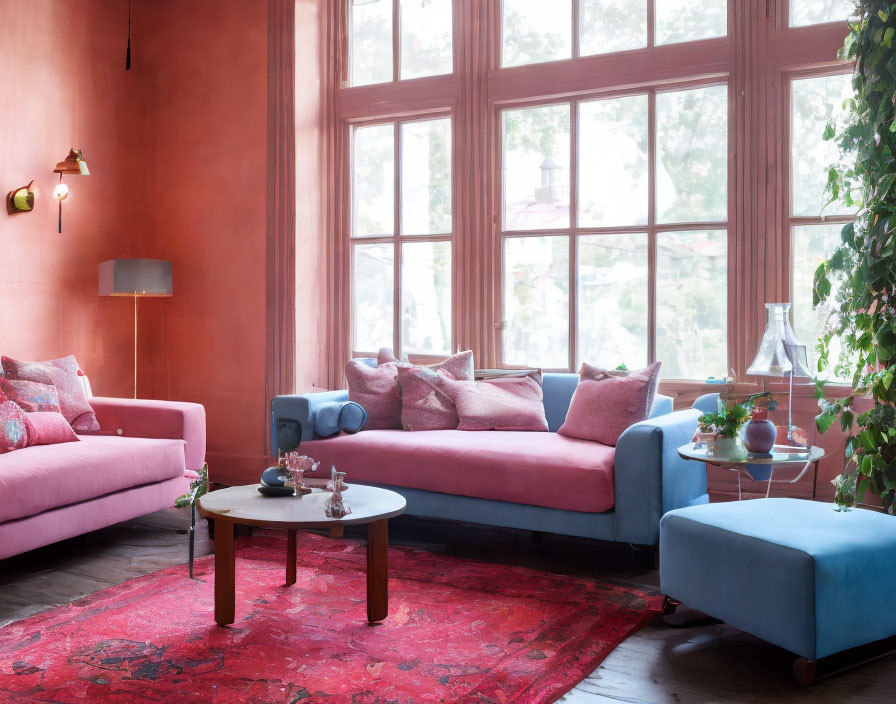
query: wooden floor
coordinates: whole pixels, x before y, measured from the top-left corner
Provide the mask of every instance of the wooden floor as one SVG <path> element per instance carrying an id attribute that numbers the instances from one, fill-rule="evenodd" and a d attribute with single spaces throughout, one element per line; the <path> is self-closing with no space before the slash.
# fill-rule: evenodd
<path id="1" fill-rule="evenodd" d="M 896 658 L 883 659 L 801 689 L 791 680 L 791 655 L 723 624 L 681 629 L 650 626 L 628 639 L 587 679 L 561 700 L 569 704 L 606 704 L 612 702 L 639 702 L 681 704 L 712 702 L 820 702 L 879 703 L 896 701 Z M 186 561 L 187 512 L 171 509 L 0 562 L 0 626 L 135 577 Z M 656 571 L 638 569 L 628 547 L 545 535 L 538 544 L 530 533 L 403 517 L 392 521 L 391 542 L 467 558 L 523 565 L 543 570 L 589 576 L 652 589 L 659 587 Z M 197 556 L 210 553 L 212 547 L 203 521 L 197 532 Z M 348 532 L 345 539 L 361 539 L 362 532 Z M 844 627 L 848 628 L 848 607 L 844 605 Z"/>

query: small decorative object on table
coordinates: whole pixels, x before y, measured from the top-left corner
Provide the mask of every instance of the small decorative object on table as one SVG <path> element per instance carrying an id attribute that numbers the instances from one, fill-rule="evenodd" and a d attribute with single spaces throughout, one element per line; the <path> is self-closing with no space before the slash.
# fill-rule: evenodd
<path id="1" fill-rule="evenodd" d="M 258 488 L 259 492 L 266 496 L 298 496 L 310 493 L 310 489 L 304 486 L 300 476 L 299 483 L 303 488 L 299 489 L 293 479 L 291 462 L 298 467 L 298 455 L 292 460 L 288 456 L 278 456 L 278 462 L 276 466 L 267 468 L 261 476 L 261 484 Z M 292 455 L 297 453 L 288 453 Z"/>
<path id="2" fill-rule="evenodd" d="M 699 427 L 698 432 L 702 433 L 707 448 L 713 455 L 738 460 L 745 459 L 748 453 L 739 436 L 739 431 L 748 418 L 750 412 L 746 405 L 727 402 L 720 399 L 718 413 L 705 413 L 698 419 Z"/>
<path id="3" fill-rule="evenodd" d="M 340 519 L 351 513 L 351 508 L 345 506 L 342 497 L 343 484 L 346 474 L 343 472 L 337 472 L 335 466 L 331 466 L 331 481 L 328 485 L 328 488 L 332 489 L 333 495 L 327 502 L 325 511 L 327 518 L 333 518 Z"/>
<path id="4" fill-rule="evenodd" d="M 744 443 L 749 452 L 755 455 L 769 456 L 777 438 L 777 428 L 774 423 L 768 420 L 768 411 L 772 411 L 779 405 L 777 400 L 770 392 L 751 396 L 750 399 L 753 403 L 749 421 L 745 424 L 744 435 Z"/>

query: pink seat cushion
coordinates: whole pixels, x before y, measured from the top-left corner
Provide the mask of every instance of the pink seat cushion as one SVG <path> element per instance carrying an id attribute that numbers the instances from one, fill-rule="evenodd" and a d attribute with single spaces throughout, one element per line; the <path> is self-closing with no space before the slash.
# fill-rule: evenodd
<path id="1" fill-rule="evenodd" d="M 580 374 L 580 380 L 573 395 L 565 421 L 557 432 L 562 435 L 593 441 L 615 446 L 623 432 L 632 425 L 647 419 L 654 400 L 661 363 L 656 362 L 641 370 L 620 374 L 584 365 Z"/>
<path id="2" fill-rule="evenodd" d="M 66 419 L 62 414 L 53 412 L 35 412 L 26 414 L 25 421 L 28 432 L 28 446 L 47 445 L 71 442 L 76 442 L 80 440 Z"/>
<path id="3" fill-rule="evenodd" d="M 544 408 L 542 387 L 530 376 L 518 377 L 510 377 L 479 381 L 449 382 L 448 390 L 455 403 L 459 419 L 458 430 L 548 431 Z"/>
<path id="4" fill-rule="evenodd" d="M 0 456 L 0 496 L 15 498 L 0 502 L 0 522 L 31 516 L 50 509 L 83 501 L 128 488 L 183 476 L 184 468 L 183 441 L 103 436 L 85 436 L 78 442 L 28 447 Z"/>
<path id="5" fill-rule="evenodd" d="M 341 471 L 347 471 L 347 480 L 406 487 L 442 493 L 593 513 L 608 511 L 614 506 L 614 462 L 615 448 L 549 433 L 443 430 L 410 433 L 392 430 L 367 431 L 303 443 L 301 450 L 328 468 L 333 464 Z"/>
<path id="6" fill-rule="evenodd" d="M 24 448 L 28 443 L 26 414 L 16 403 L 6 400 L 4 396 L 0 393 L 0 454 Z"/>
<path id="7" fill-rule="evenodd" d="M 86 431 L 98 430 L 100 426 L 88 401 L 84 385 L 79 376 L 80 368 L 75 357 L 71 356 L 42 362 L 23 362 L 4 356 L 1 361 L 6 377 L 10 379 L 36 382 L 54 386 L 57 392 L 61 412 L 74 429 Z"/>

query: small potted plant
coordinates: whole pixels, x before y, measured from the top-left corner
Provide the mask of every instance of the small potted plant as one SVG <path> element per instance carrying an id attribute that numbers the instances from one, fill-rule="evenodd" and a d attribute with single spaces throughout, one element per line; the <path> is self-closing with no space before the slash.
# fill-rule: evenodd
<path id="1" fill-rule="evenodd" d="M 741 439 L 740 434 L 741 429 L 750 416 L 752 404 L 748 402 L 744 404 L 720 401 L 718 413 L 705 413 L 697 420 L 701 428 L 714 434 L 713 454 L 718 457 L 725 457 L 734 460 L 746 459 L 748 452 Z"/>

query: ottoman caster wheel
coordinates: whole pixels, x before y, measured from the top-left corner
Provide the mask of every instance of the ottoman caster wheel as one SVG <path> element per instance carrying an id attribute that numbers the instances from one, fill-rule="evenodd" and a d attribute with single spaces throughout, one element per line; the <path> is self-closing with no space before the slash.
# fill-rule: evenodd
<path id="1" fill-rule="evenodd" d="M 677 609 L 680 604 L 680 602 L 671 598 L 667 596 L 664 602 L 662 611 L 662 615 L 671 615 L 675 613 Z"/>
<path id="2" fill-rule="evenodd" d="M 802 686 L 808 686 L 814 682 L 817 674 L 817 666 L 818 664 L 816 660 L 809 660 L 801 657 L 794 660 L 792 667 L 794 676 L 797 683 Z"/>

